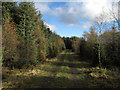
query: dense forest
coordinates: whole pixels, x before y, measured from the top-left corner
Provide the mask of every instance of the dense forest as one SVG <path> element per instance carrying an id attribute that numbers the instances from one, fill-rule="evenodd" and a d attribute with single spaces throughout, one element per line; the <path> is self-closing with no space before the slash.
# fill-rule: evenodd
<path id="1" fill-rule="evenodd" d="M 118 30 L 113 26 L 111 29 L 112 30 L 106 31 L 99 36 L 98 36 L 97 32 L 96 32 L 94 27 L 91 27 L 89 32 L 87 32 L 85 31 L 82 38 L 76 37 L 70 37 L 72 38 L 67 37 L 63 37 L 63 39 L 65 43 L 66 49 L 72 49 L 72 51 L 76 52 L 80 57 L 84 57 L 90 60 L 93 63 L 90 65 L 95 66 L 100 66 L 99 60 L 98 51 L 99 46 L 98 37 L 100 40 L 100 53 L 101 63 L 102 67 L 110 68 L 114 66 L 119 67 L 120 65 L 120 55 L 119 57 L 120 53 L 120 31 Z"/>
<path id="2" fill-rule="evenodd" d="M 4 2 L 3 4 L 2 2 L 3 23 L 3 45 L 3 66 L 5 66 L 11 68 L 15 67 L 16 68 L 28 67 L 30 65 L 38 63 L 38 62 L 46 60 L 46 58 L 50 58 L 54 57 L 60 52 L 65 49 L 65 46 L 63 41 L 61 37 L 58 35 L 54 33 L 48 28 L 44 24 L 44 23 L 41 19 L 41 13 L 36 11 L 35 7 L 34 9 L 34 4 L 30 2 L 22 2 L 18 4 L 15 2 L 7 3 L 9 2 Z"/>
<path id="3" fill-rule="evenodd" d="M 101 21 L 97 28 L 94 24 L 89 31 L 84 31 L 83 37 L 62 37 L 53 32 L 45 25 L 43 19 L 42 21 L 42 16 L 41 12 L 35 9 L 34 3 L 30 2 L 3 2 L 2 5 L 2 69 L 3 87 L 21 87 L 21 88 L 25 87 L 29 88 L 29 84 L 33 88 L 34 86 L 39 87 L 66 87 L 83 87 L 97 87 L 101 87 L 102 85 L 105 87 L 120 87 L 120 82 L 119 84 L 120 77 L 118 77 L 120 74 L 119 67 L 120 69 L 120 32 L 115 25 L 117 24 L 112 24 L 110 29 L 103 32 L 101 32 L 104 23 Z M 115 73 L 114 70 L 118 70 Z M 112 82 L 113 79 L 114 85 Z M 108 71 L 113 70 L 114 71 Z"/>

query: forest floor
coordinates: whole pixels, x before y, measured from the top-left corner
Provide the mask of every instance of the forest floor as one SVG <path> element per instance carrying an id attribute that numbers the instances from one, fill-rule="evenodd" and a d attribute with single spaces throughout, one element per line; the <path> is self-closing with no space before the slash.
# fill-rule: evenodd
<path id="1" fill-rule="evenodd" d="M 35 66 L 31 67 L 27 69 L 16 69 L 8 71 L 7 70 L 3 68 L 3 79 L 2 84 L 3 88 L 117 88 L 115 87 L 120 88 L 120 73 L 116 70 L 117 71 L 113 71 L 105 69 L 99 69 L 99 67 L 91 67 L 89 62 L 80 58 L 79 56 L 72 52 L 66 51 L 64 51 L 55 58 L 50 59 L 43 63 L 40 63 Z"/>

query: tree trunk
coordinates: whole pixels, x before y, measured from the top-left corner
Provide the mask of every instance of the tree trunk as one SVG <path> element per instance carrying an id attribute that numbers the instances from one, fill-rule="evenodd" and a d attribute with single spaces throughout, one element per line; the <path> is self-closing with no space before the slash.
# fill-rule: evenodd
<path id="1" fill-rule="evenodd" d="M 98 59 L 99 59 L 99 67 L 101 68 L 102 67 L 102 63 L 101 63 L 101 49 L 100 49 L 101 45 L 100 44 L 101 27 L 100 26 L 99 37 L 98 37 Z M 101 26 L 101 25 L 100 25 Z"/>
<path id="2" fill-rule="evenodd" d="M 98 52 L 99 64 L 100 69 L 102 67 L 101 60 L 101 54 L 100 50 L 101 52 L 100 47 L 100 41 L 99 39 L 99 43 L 98 46 L 99 44 L 98 48 Z"/>

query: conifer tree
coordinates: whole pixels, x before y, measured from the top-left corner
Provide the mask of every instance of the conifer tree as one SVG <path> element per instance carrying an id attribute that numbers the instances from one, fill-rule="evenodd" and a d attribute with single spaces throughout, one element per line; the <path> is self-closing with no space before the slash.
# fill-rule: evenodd
<path id="1" fill-rule="evenodd" d="M 21 43 L 20 42 L 20 46 L 19 50 L 20 48 L 20 52 L 21 58 L 20 65 L 23 64 L 21 65 L 25 64 L 26 66 L 30 64 L 36 63 L 36 59 L 37 55 L 36 57 L 37 53 L 36 50 L 34 37 L 33 35 L 35 31 L 35 17 L 34 19 L 35 15 L 35 10 L 33 4 L 34 3 L 26 2 L 21 2 L 19 5 L 20 11 L 21 9 L 20 13 L 21 12 L 18 17 L 20 18 L 18 26 L 19 38 L 19 39 Z"/>

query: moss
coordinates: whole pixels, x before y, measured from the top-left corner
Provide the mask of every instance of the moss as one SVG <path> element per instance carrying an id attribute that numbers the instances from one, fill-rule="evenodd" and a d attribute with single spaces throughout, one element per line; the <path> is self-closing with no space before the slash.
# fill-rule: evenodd
<path id="1" fill-rule="evenodd" d="M 66 72 L 66 73 L 71 69 L 67 66 L 61 66 L 59 72 Z"/>
<path id="2" fill-rule="evenodd" d="M 69 75 L 66 73 L 58 72 L 56 75 L 56 77 L 60 77 L 69 78 Z"/>

